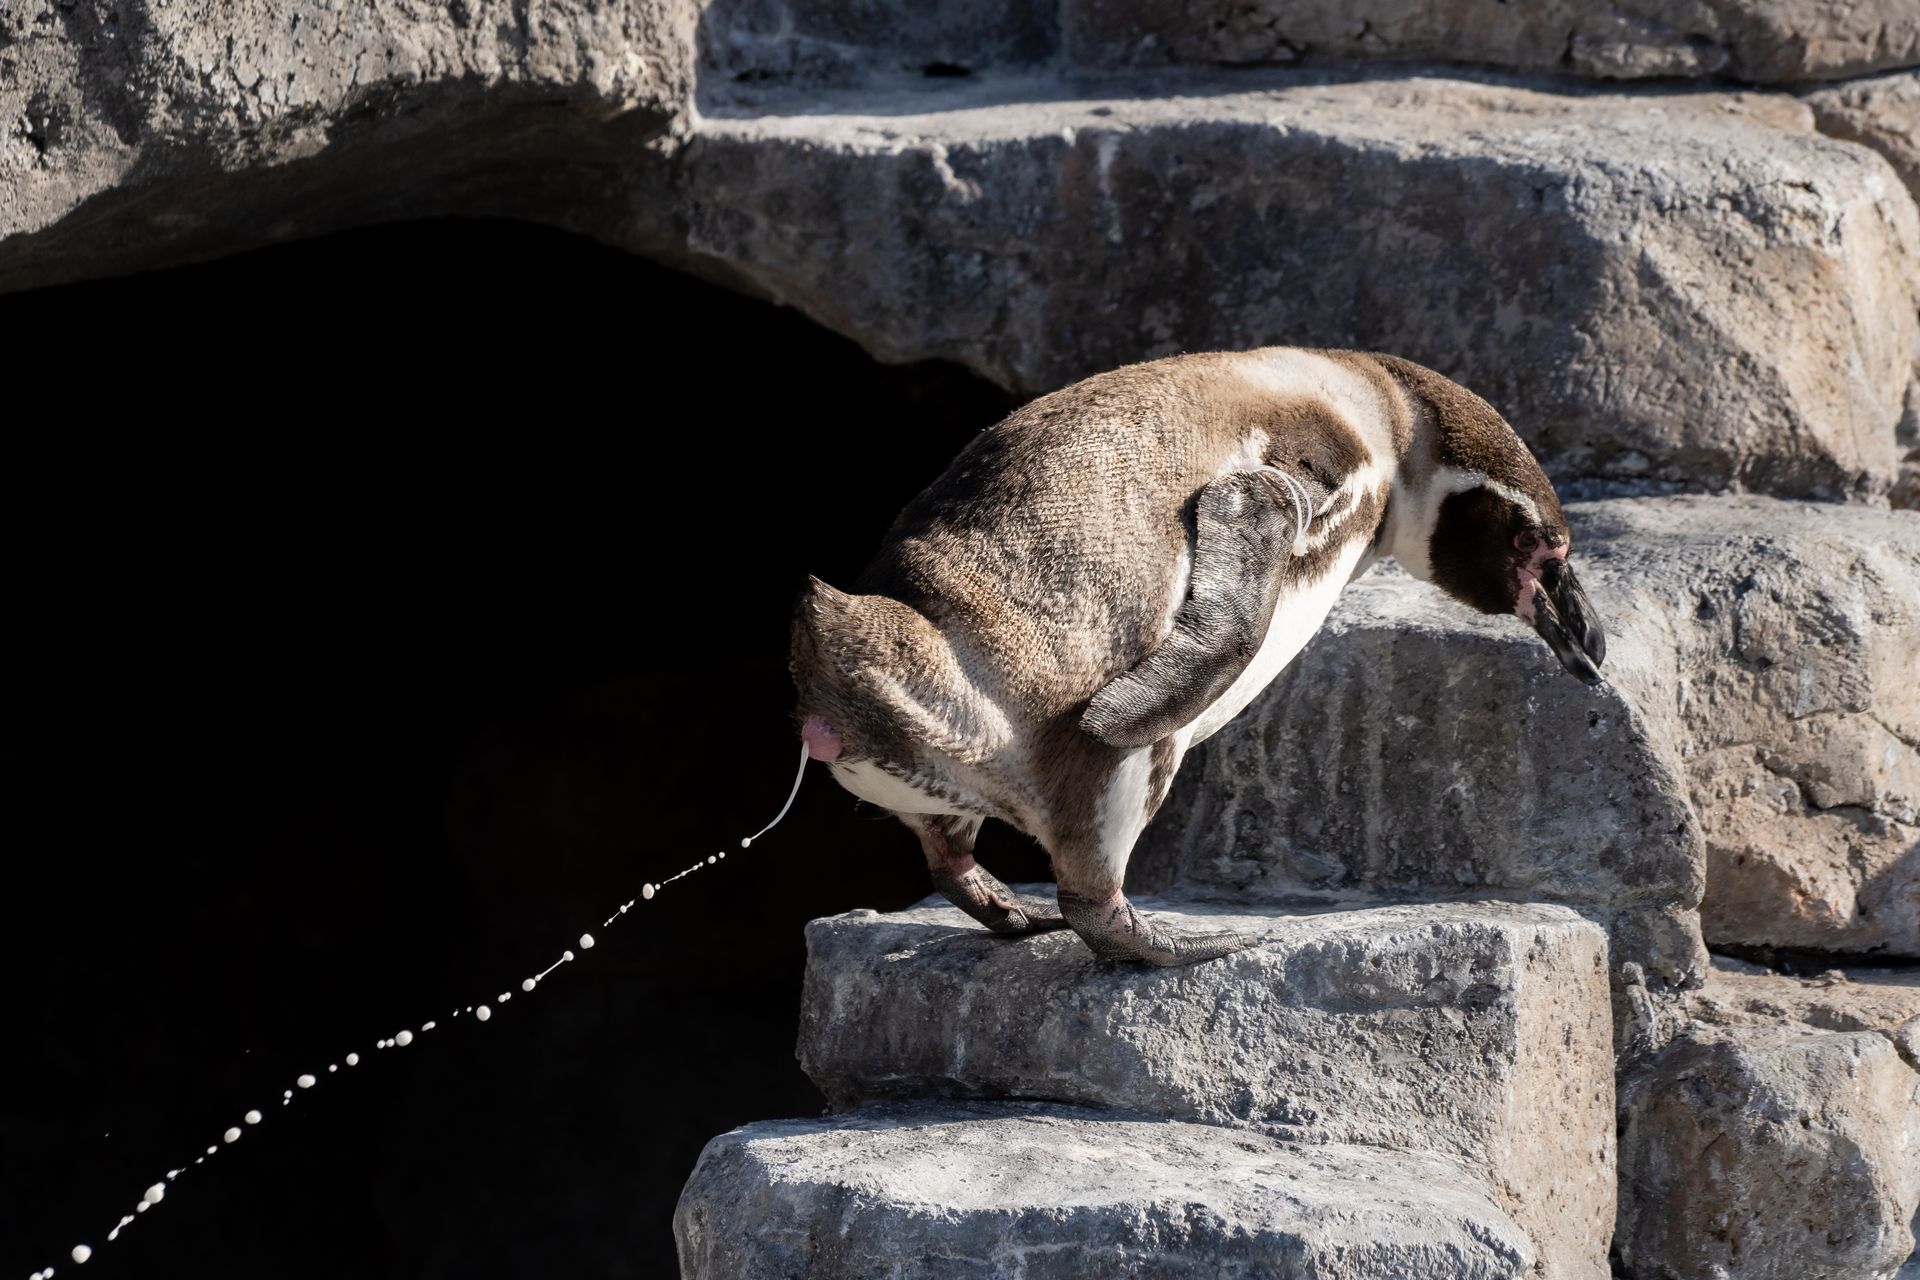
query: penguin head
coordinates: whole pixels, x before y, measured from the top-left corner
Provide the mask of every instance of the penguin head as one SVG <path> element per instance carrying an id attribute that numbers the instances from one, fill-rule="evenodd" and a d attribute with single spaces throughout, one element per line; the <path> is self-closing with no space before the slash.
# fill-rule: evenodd
<path id="1" fill-rule="evenodd" d="M 1455 598 L 1485 613 L 1518 615 L 1539 633 L 1567 671 L 1591 686 L 1601 682 L 1599 667 L 1605 656 L 1605 633 L 1569 562 L 1571 533 L 1549 480 L 1517 436 L 1501 422 L 1512 445 L 1491 457 L 1484 448 L 1474 460 L 1443 458 L 1434 483 L 1441 491 L 1427 545 L 1431 581 Z"/>

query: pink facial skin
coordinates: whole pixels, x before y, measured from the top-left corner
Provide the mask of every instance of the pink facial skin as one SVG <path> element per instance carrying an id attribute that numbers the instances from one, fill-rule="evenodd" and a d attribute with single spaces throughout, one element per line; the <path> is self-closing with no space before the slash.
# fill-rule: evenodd
<path id="1" fill-rule="evenodd" d="M 1549 547 L 1534 534 L 1521 534 L 1515 541 L 1520 549 L 1532 553 L 1529 562 L 1517 569 L 1519 585 L 1516 597 L 1515 613 L 1531 624 L 1535 619 L 1534 596 L 1540 588 L 1540 570 L 1548 560 L 1566 560 L 1571 546 Z"/>
<path id="2" fill-rule="evenodd" d="M 802 737 L 809 756 L 816 761 L 829 762 L 836 760 L 842 754 L 843 746 L 840 738 L 820 716 L 809 716 L 803 726 Z"/>

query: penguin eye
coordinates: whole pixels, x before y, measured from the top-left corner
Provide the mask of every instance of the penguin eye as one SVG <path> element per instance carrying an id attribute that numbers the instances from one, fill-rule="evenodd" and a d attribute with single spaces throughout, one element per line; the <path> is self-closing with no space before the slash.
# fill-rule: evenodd
<path id="1" fill-rule="evenodd" d="M 1514 544 L 1519 551 L 1530 556 L 1539 549 L 1542 544 L 1542 539 L 1539 533 L 1533 530 L 1526 530 L 1514 537 Z"/>

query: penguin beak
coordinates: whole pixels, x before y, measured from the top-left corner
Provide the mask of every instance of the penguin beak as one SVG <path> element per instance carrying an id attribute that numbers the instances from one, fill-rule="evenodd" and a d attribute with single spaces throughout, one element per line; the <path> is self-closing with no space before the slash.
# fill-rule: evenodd
<path id="1" fill-rule="evenodd" d="M 1533 625 L 1567 670 L 1588 685 L 1598 685 L 1602 679 L 1598 668 L 1605 656 L 1605 634 L 1571 568 L 1563 559 L 1549 559 L 1541 567 L 1533 601 Z"/>

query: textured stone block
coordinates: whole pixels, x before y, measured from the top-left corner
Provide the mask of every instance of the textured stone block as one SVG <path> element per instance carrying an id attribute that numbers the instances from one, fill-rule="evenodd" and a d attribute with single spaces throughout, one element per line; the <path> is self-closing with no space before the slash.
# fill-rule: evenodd
<path id="1" fill-rule="evenodd" d="M 1488 0 L 1196 0 L 1172 5 L 1148 0 L 1066 0 L 1067 43 L 1078 61 L 1091 65 L 1290 62 L 1297 58 L 1420 59 L 1625 79 L 1648 77 L 1723 77 L 1755 84 L 1841 78 L 1920 63 L 1920 11 L 1904 0 L 1540 0 L 1520 6 Z"/>
<path id="2" fill-rule="evenodd" d="M 1920 1078 L 1914 1054 L 1920 987 L 1912 975 L 1865 973 L 1856 982 L 1837 972 L 1816 982 L 1718 969 L 1693 1004 L 1694 1023 L 1650 1062 L 1632 1064 L 1623 1081 L 1619 1255 L 1635 1280 L 1712 1276 L 1735 1280 L 1851 1280 L 1891 1276 L 1915 1251 L 1911 1224 L 1920 1205 Z"/>
<path id="3" fill-rule="evenodd" d="M 1920 196 L 1920 70 L 1908 70 L 1822 87 L 1802 93 L 1802 100 L 1811 108 L 1823 133 L 1868 145 L 1886 157 L 1913 193 Z"/>
<path id="4" fill-rule="evenodd" d="M 847 1117 L 756 1123 L 710 1142 L 683 1192 L 674 1226 L 686 1280 L 863 1280 L 876 1276 L 915 1280 L 1020 1276 L 1030 1280 L 1074 1280 L 1093 1275 L 1292 1280 L 1516 1280 L 1533 1275 L 1530 1243 L 1472 1176 L 1444 1159 L 1343 1145 L 1297 1146 L 1255 1133 L 1069 1108 L 1015 1104 L 865 1109 Z"/>
<path id="5" fill-rule="evenodd" d="M 1707 937 L 1720 944 L 1920 955 L 1920 798 L 1920 682 L 1913 679 L 1913 637 L 1920 626 L 1920 515 L 1749 498 L 1668 498 L 1572 504 L 1576 561 L 1609 634 L 1608 687 L 1593 692 L 1567 679 L 1521 622 L 1473 615 L 1402 575 L 1379 572 L 1350 588 L 1319 637 L 1244 714 L 1191 756 L 1134 861 L 1141 884 L 1184 882 L 1245 897 L 1376 892 L 1434 897 L 1503 893 L 1572 903 L 1610 922 L 1617 963 L 1639 962 L 1654 976 L 1684 983 L 1704 960 L 1692 911 L 1705 889 Z"/>
<path id="6" fill-rule="evenodd" d="M 1914 352 L 1920 219 L 1899 177 L 1874 153 L 1738 109 L 1731 96 L 1573 96 L 1427 77 L 1340 83 L 1311 75 L 1221 80 L 1217 74 L 1074 88 L 1043 78 L 835 94 L 793 88 L 710 98 L 686 155 L 687 239 L 693 253 L 894 360 L 950 357 L 1018 390 L 1044 391 L 1121 363 L 1175 352 L 1285 342 L 1391 350 L 1456 377 L 1502 409 L 1557 476 L 1839 497 L 1885 494 L 1899 471 L 1896 433 Z"/>
<path id="7" fill-rule="evenodd" d="M 858 912 L 811 923 L 799 1051 L 802 1065 L 837 1108 L 868 1100 L 938 1096 L 1035 1098 L 1122 1108 L 1180 1119 L 1247 1125 L 1316 1141 L 1357 1142 L 1446 1154 L 1486 1177 L 1500 1202 L 1531 1235 L 1551 1275 L 1602 1277 L 1612 1220 L 1613 1056 L 1604 938 L 1598 928 L 1563 908 L 1501 902 L 1290 913 L 1146 900 L 1143 905 L 1266 936 L 1258 949 L 1181 970 L 1154 970 L 1101 963 L 1070 933 L 1007 941 L 991 937 L 950 907 L 923 907 L 892 915 Z"/>

